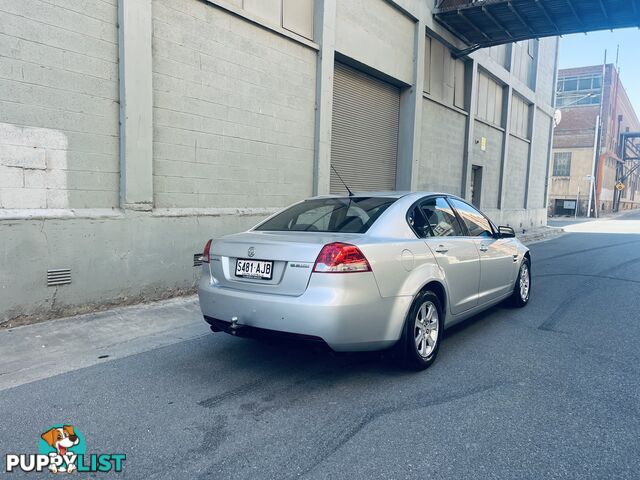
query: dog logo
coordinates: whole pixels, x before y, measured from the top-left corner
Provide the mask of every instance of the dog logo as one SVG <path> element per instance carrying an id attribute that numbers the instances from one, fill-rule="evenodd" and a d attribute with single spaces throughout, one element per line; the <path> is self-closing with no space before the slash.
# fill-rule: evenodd
<path id="1" fill-rule="evenodd" d="M 77 446 L 80 442 L 79 438 L 76 434 L 73 426 L 69 425 L 64 425 L 61 427 L 55 427 L 42 434 L 41 437 L 49 446 L 54 448 L 59 456 L 63 458 L 67 455 L 67 451 L 73 447 Z M 58 466 L 54 463 L 49 464 L 49 470 L 54 473 L 63 472 L 71 473 L 76 469 L 76 465 L 73 463 Z"/>
<path id="2" fill-rule="evenodd" d="M 255 249 L 254 247 L 250 247 L 247 253 L 249 257 L 254 257 L 255 255 Z"/>
<path id="3" fill-rule="evenodd" d="M 119 473 L 123 471 L 126 454 L 122 453 L 87 453 L 84 437 L 74 426 L 67 424 L 56 424 L 40 435 L 38 447 L 38 453 L 10 453 L 5 456 L 6 471 L 38 472 L 69 473 L 77 472 L 81 474 L 105 473 L 112 472 Z"/>

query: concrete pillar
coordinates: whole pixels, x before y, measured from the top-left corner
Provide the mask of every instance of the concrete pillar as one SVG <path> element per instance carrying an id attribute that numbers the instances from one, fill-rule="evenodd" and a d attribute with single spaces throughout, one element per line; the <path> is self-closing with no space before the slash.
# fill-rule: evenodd
<path id="1" fill-rule="evenodd" d="M 121 208 L 125 209 L 147 211 L 153 209 L 153 138 L 152 109 L 153 105 L 152 88 L 152 11 L 151 0 L 118 0 L 119 81 L 120 85 L 120 197 Z"/>
<path id="2" fill-rule="evenodd" d="M 526 175 L 524 207 L 526 209 L 530 209 L 530 194 L 532 175 L 532 171 L 534 160 L 533 156 L 534 154 L 534 147 L 536 140 L 536 128 L 537 108 L 537 104 L 532 104 L 529 109 L 529 120 L 528 137 L 530 140 L 527 162 L 527 171 Z"/>
<path id="3" fill-rule="evenodd" d="M 425 23 L 421 20 L 416 20 L 414 30 L 414 41 L 413 64 L 414 68 L 413 85 L 401 92 L 400 108 L 397 173 L 396 180 L 396 189 L 401 190 L 416 190 L 418 178 L 414 175 L 420 156 L 423 97 L 422 93 L 424 82 L 424 56 L 426 37 Z"/>
<path id="4" fill-rule="evenodd" d="M 335 33 L 336 11 L 336 0 L 317 0 L 315 4 L 314 24 L 315 40 L 320 46 L 317 58 L 316 77 L 315 149 L 314 158 L 313 195 L 329 194 L 330 188 L 331 137 L 335 54 Z"/>
<path id="5" fill-rule="evenodd" d="M 500 169 L 500 173 L 498 201 L 498 209 L 503 210 L 504 208 L 506 173 L 508 166 L 509 145 L 510 137 L 510 122 L 512 106 L 513 90 L 510 82 L 508 85 L 503 88 L 503 95 L 502 114 L 504 133 L 502 147 L 502 155 Z"/>
<path id="6" fill-rule="evenodd" d="M 529 112 L 528 133 L 528 137 L 530 140 L 527 162 L 527 170 L 525 188 L 525 193 L 524 208 L 529 210 L 530 204 L 531 174 L 534 160 L 533 157 L 534 153 L 535 135 L 536 130 L 535 126 L 537 114 L 537 103 L 538 95 L 535 95 L 536 102 L 530 106 Z M 533 83 L 533 90 L 537 92 L 538 87 L 538 78 L 540 67 L 540 63 L 539 44 L 538 44 L 535 61 Z"/>
<path id="7" fill-rule="evenodd" d="M 505 192 L 506 172 L 508 161 L 509 150 L 510 130 L 510 121 L 512 108 L 513 86 L 512 88 L 513 72 L 515 53 L 513 46 L 509 49 L 509 67 L 508 84 L 503 90 L 504 94 L 507 98 L 503 98 L 503 107 L 502 116 L 504 131 L 504 135 L 502 149 L 502 159 L 500 169 L 500 174 L 498 198 L 498 209 L 501 209 L 500 216 L 502 220 L 503 215 Z"/>
<path id="8" fill-rule="evenodd" d="M 460 190 L 460 196 L 470 201 L 470 194 L 471 196 L 469 178 L 471 174 L 473 151 L 475 143 L 474 137 L 475 115 L 475 105 L 477 101 L 478 65 L 477 61 L 472 59 L 467 64 L 465 71 L 465 103 L 469 113 L 466 119 L 465 132 L 465 147 L 464 149 L 462 179 Z"/>

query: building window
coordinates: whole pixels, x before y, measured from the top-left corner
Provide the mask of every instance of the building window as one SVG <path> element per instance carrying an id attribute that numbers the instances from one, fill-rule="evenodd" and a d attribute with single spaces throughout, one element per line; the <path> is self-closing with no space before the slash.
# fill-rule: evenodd
<path id="1" fill-rule="evenodd" d="M 571 166 L 571 162 L 572 152 L 555 152 L 554 155 L 553 176 L 570 176 Z"/>
<path id="2" fill-rule="evenodd" d="M 314 4 L 313 0 L 226 0 L 235 6 L 255 15 L 260 18 L 272 24 L 279 26 L 313 41 Z"/>
<path id="3" fill-rule="evenodd" d="M 424 73 L 423 90 L 436 100 L 447 105 L 455 106 L 460 109 L 465 109 L 465 64 L 463 60 L 453 58 L 450 51 L 445 45 L 438 41 L 427 36 L 425 44 Z"/>
<path id="4" fill-rule="evenodd" d="M 576 76 L 567 76 L 558 79 L 556 107 L 588 105 L 599 105 L 601 98 L 602 77 L 601 73 Z"/>
<path id="5" fill-rule="evenodd" d="M 514 94 L 512 100 L 510 123 L 510 133 L 523 138 L 529 139 L 530 135 L 529 134 L 530 106 L 526 100 L 518 95 Z"/>
<path id="6" fill-rule="evenodd" d="M 491 124 L 502 127 L 502 111 L 504 91 L 502 86 L 495 81 L 488 75 L 483 72 L 479 72 L 478 78 L 476 111 L 475 111 L 477 118 Z"/>

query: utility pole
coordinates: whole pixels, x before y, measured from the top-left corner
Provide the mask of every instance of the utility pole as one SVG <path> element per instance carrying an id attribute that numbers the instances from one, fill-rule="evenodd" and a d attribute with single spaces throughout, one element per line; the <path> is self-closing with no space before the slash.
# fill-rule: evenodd
<path id="1" fill-rule="evenodd" d="M 593 164 L 591 170 L 588 203 L 587 217 L 590 218 L 591 216 L 592 202 L 597 203 L 597 199 L 594 198 L 595 187 L 595 176 L 597 172 L 597 160 L 599 156 L 598 152 L 600 127 L 600 115 L 597 115 L 596 122 L 594 140 Z M 601 104 L 602 102 L 602 96 L 601 98 Z"/>
<path id="2" fill-rule="evenodd" d="M 604 56 L 604 60 L 602 68 L 602 76 L 599 114 L 597 118 L 595 150 L 594 155 L 594 163 L 592 185 L 593 194 L 590 190 L 590 196 L 593 195 L 594 213 L 596 218 L 598 217 L 597 210 L 597 204 L 598 200 L 597 195 L 597 178 L 602 147 L 601 146 L 602 141 L 601 140 L 602 135 L 603 115 L 604 94 L 606 75 L 607 51 L 605 48 Z M 589 217 L 591 210 L 591 201 L 589 207 Z"/>

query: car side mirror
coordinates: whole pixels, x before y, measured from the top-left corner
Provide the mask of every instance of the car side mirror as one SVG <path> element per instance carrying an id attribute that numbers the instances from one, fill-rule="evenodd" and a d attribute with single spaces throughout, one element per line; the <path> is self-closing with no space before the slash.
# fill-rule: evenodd
<path id="1" fill-rule="evenodd" d="M 515 232 L 513 228 L 508 226 L 499 226 L 498 229 L 498 234 L 499 238 L 515 238 Z"/>

